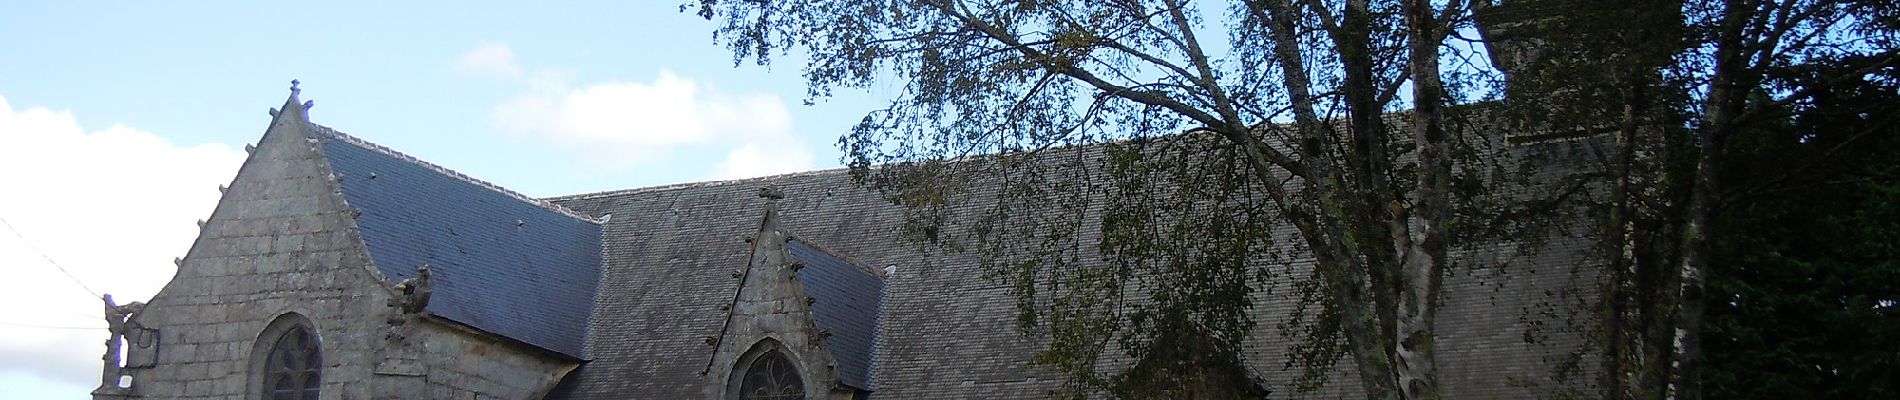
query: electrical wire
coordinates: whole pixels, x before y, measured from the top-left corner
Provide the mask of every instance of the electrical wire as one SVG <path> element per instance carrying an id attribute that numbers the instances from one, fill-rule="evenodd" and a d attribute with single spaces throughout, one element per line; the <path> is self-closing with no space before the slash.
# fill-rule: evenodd
<path id="1" fill-rule="evenodd" d="M 30 248 L 37 253 L 45 260 L 56 268 L 74 283 L 96 298 L 103 299 L 103 296 L 85 284 L 63 266 L 55 261 L 36 246 L 4 218 L 0 218 L 0 225 L 3 225 Z"/>
<path id="2" fill-rule="evenodd" d="M 71 330 L 98 330 L 107 329 L 104 327 L 89 327 L 67 326 L 55 326 L 28 324 L 5 322 L 0 320 L 0 326 L 19 327 L 25 328 L 46 329 Z"/>

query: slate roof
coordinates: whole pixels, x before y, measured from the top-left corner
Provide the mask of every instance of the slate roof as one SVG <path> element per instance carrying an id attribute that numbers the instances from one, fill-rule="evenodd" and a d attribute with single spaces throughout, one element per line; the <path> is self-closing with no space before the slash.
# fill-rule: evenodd
<path id="1" fill-rule="evenodd" d="M 568 375 L 548 398 L 702 398 L 708 378 L 700 373 L 712 351 L 704 339 L 718 333 L 738 283 L 730 274 L 748 263 L 745 237 L 758 231 L 758 188 L 778 186 L 786 196 L 779 206 L 786 230 L 800 234 L 787 250 L 809 267 L 800 272 L 821 327 L 829 331 L 841 378 L 883 398 L 1045 398 L 1062 383 L 1060 374 L 1028 362 L 1042 346 L 1017 333 L 1011 288 L 987 278 L 973 254 L 944 251 L 905 241 L 895 230 L 908 218 L 904 210 L 877 194 L 858 188 L 843 169 L 732 181 L 695 183 L 561 197 L 547 201 L 532 199 L 314 124 L 313 140 L 319 141 L 348 205 L 362 213 L 355 221 L 378 269 L 391 282 L 411 277 L 417 264 L 434 269 L 434 297 L 428 309 L 438 316 L 587 362 Z M 1557 389 L 1543 380 L 1553 366 L 1550 350 L 1575 350 L 1562 338 L 1534 345 L 1523 341 L 1536 333 L 1522 322 L 1553 293 L 1589 287 L 1597 276 L 1580 264 L 1591 242 L 1567 237 L 1542 253 L 1516 254 L 1508 250 L 1460 254 L 1460 258 L 1505 259 L 1513 268 L 1476 268 L 1448 276 L 1440 317 L 1440 382 L 1448 398 L 1517 398 Z M 1243 341 L 1247 365 L 1271 365 L 1288 359 L 1288 342 L 1271 329 L 1260 329 Z M 1283 281 L 1256 293 L 1254 306 L 1262 328 L 1282 323 L 1297 301 Z M 1593 144 L 1550 141 L 1520 148 L 1562 166 L 1593 158 Z M 1303 397 L 1353 397 L 1355 390 L 1338 368 L 1329 387 Z M 1298 371 L 1251 371 L 1275 386 L 1286 386 Z M 864 265 L 898 265 L 898 272 L 880 278 Z M 1292 260 L 1282 273 L 1297 277 L 1311 260 Z M 971 185 L 978 198 L 995 187 L 981 183 Z M 579 212 L 623 217 L 595 220 Z M 851 373 L 853 360 L 862 360 L 862 373 Z M 976 217 L 967 207 L 954 221 Z M 1065 150 L 1050 150 L 1051 157 L 1073 155 Z M 839 253 L 869 263 L 854 264 Z M 838 253 L 809 244 L 825 243 Z"/>
<path id="2" fill-rule="evenodd" d="M 587 215 L 615 215 L 604 224 L 605 270 L 589 339 L 587 365 L 569 374 L 549 399 L 621 399 L 634 392 L 643 398 L 703 398 L 706 376 L 700 375 L 713 351 L 704 338 L 717 335 L 737 285 L 732 272 L 747 265 L 750 246 L 744 239 L 758 231 L 763 209 L 758 189 L 774 185 L 785 195 L 778 203 L 779 225 L 786 233 L 867 266 L 898 265 L 898 275 L 883 277 L 884 294 L 872 345 L 876 360 L 864 386 L 879 398 L 1044 398 L 1058 374 L 1027 364 L 1037 347 L 1017 332 L 1008 287 L 984 280 L 972 255 L 924 252 L 897 232 L 904 210 L 853 184 L 846 170 L 829 170 L 742 180 L 694 183 L 553 198 L 552 202 Z M 808 294 L 818 299 L 814 285 L 807 282 Z M 830 303 L 820 298 L 813 306 Z"/>
<path id="3" fill-rule="evenodd" d="M 482 182 L 325 127 L 312 126 L 349 206 L 361 213 L 355 221 L 377 269 L 393 283 L 415 276 L 417 266 L 429 265 L 433 294 L 426 309 L 436 316 L 581 360 L 587 327 L 600 274 L 601 256 L 601 227 L 598 220 Z"/>
<path id="4" fill-rule="evenodd" d="M 819 328 L 830 334 L 826 343 L 836 363 L 842 383 L 856 388 L 867 389 L 873 359 L 872 348 L 875 338 L 883 281 L 875 273 L 803 240 L 789 240 L 787 249 L 793 260 L 804 265 L 797 273 L 806 293 L 815 300 L 812 306 L 812 312 Z"/>
<path id="5" fill-rule="evenodd" d="M 761 187 L 778 187 L 785 197 L 778 202 L 780 228 L 807 243 L 819 243 L 866 266 L 897 265 L 896 273 L 883 276 L 868 388 L 876 398 L 945 398 L 1042 399 L 1061 386 L 1063 374 L 1030 362 L 1043 347 L 1018 331 L 1015 298 L 1006 285 L 987 278 L 975 252 L 951 252 L 907 241 L 898 231 L 907 217 L 903 208 L 855 185 L 846 170 L 828 170 L 732 181 L 703 182 L 560 197 L 549 201 L 592 215 L 615 214 L 605 225 L 605 271 L 588 341 L 590 363 L 568 375 L 550 399 L 619 399 L 636 392 L 645 398 L 702 398 L 708 377 L 700 375 L 712 352 L 704 338 L 717 335 L 738 282 L 730 274 L 748 264 L 746 235 L 757 232 L 761 209 L 756 193 Z M 1560 389 L 1548 380 L 1554 355 L 1575 349 L 1573 340 L 1557 334 L 1544 343 L 1524 343 L 1534 328 L 1522 322 L 1537 305 L 1553 301 L 1549 294 L 1592 285 L 1594 274 L 1578 265 L 1589 241 L 1557 237 L 1551 249 L 1520 255 L 1508 249 L 1459 255 L 1461 260 L 1509 263 L 1509 268 L 1471 268 L 1447 277 L 1439 324 L 1441 386 L 1451 398 L 1519 398 Z M 1254 294 L 1258 329 L 1242 343 L 1246 365 L 1277 366 L 1289 359 L 1290 343 L 1273 327 L 1286 321 L 1300 301 L 1291 282 L 1279 281 Z M 1565 165 L 1588 159 L 1587 144 L 1552 143 L 1535 146 L 1548 162 Z M 1315 398 L 1350 398 L 1358 395 L 1345 364 L 1322 390 L 1295 396 Z M 1284 390 L 1300 371 L 1269 368 L 1251 371 L 1271 389 Z M 1312 260 L 1296 259 L 1269 268 L 1282 276 L 1302 276 Z M 951 218 L 976 218 L 981 209 L 961 208 Z M 817 299 L 823 286 L 807 282 L 807 292 Z M 1085 235 L 1097 234 L 1098 226 L 1081 229 Z M 972 184 L 979 190 L 995 190 L 991 186 Z"/>

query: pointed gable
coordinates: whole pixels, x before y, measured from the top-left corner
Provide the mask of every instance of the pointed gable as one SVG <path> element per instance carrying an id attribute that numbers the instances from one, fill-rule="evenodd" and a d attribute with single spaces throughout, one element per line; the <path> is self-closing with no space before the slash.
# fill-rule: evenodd
<path id="1" fill-rule="evenodd" d="M 321 126 L 311 125 L 350 208 L 360 213 L 355 220 L 376 267 L 391 283 L 415 276 L 418 265 L 430 267 L 433 294 L 426 309 L 436 316 L 579 359 L 582 355 L 587 327 L 600 274 L 601 230 L 599 222 L 568 210 L 487 184 Z"/>

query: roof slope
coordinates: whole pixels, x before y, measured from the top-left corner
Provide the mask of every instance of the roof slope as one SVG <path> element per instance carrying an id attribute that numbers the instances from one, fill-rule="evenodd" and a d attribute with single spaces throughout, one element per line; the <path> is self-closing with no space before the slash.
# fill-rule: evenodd
<path id="1" fill-rule="evenodd" d="M 575 358 L 582 358 L 586 329 L 599 279 L 601 227 L 596 221 L 546 203 L 531 199 L 318 125 L 314 129 L 349 206 L 362 214 L 355 219 L 375 266 L 392 282 L 415 276 L 417 266 L 429 265 L 433 293 L 427 308 L 433 315 Z"/>
<path id="2" fill-rule="evenodd" d="M 1031 360 L 1045 347 L 1018 329 L 1016 299 L 1008 285 L 987 277 L 977 251 L 955 252 L 902 239 L 897 230 L 906 222 L 906 211 L 874 192 L 858 187 L 843 169 L 744 180 L 696 183 L 560 197 L 551 201 L 592 215 L 615 214 L 605 225 L 605 275 L 591 329 L 588 365 L 569 375 L 551 399 L 617 399 L 634 392 L 650 398 L 702 398 L 708 377 L 701 374 L 713 352 L 705 338 L 717 336 L 738 282 L 731 274 L 748 263 L 745 235 L 757 232 L 760 215 L 754 195 L 761 187 L 777 187 L 785 196 L 778 203 L 779 227 L 810 243 L 821 243 L 866 265 L 897 265 L 896 273 L 883 277 L 884 293 L 875 329 L 870 389 L 877 398 L 943 398 L 1040 399 L 1061 386 L 1065 376 Z M 1446 276 L 1438 329 L 1441 387 L 1448 398 L 1524 398 L 1589 379 L 1558 381 L 1551 376 L 1563 362 L 1552 354 L 1575 354 L 1580 338 L 1539 330 L 1568 321 L 1537 319 L 1534 311 L 1560 302 L 1585 301 L 1595 278 L 1588 239 L 1558 235 L 1544 250 L 1524 252 L 1502 245 L 1456 254 L 1460 272 Z M 1245 366 L 1275 366 L 1293 357 L 1291 343 L 1275 328 L 1300 311 L 1301 296 L 1291 293 L 1298 277 L 1309 276 L 1313 262 L 1294 246 L 1285 262 L 1260 264 L 1276 277 L 1251 295 L 1257 328 L 1241 342 Z M 1514 147 L 1517 156 L 1567 169 L 1596 158 L 1593 141 L 1558 140 Z M 994 182 L 972 182 L 972 204 L 949 209 L 948 225 L 978 219 L 1000 189 Z M 1335 370 L 1332 384 L 1301 397 L 1342 398 L 1359 397 L 1357 385 L 1344 384 L 1350 367 Z M 1251 370 L 1270 389 L 1288 389 L 1300 370 Z M 1098 224 L 1078 228 L 1079 243 L 1095 243 L 1102 230 Z M 1098 368 L 1133 364 L 1133 359 L 1106 358 Z M 1082 246 L 1078 258 L 1099 259 L 1094 246 Z M 1076 153 L 1051 149 L 1049 157 L 1074 157 Z M 1080 223 L 1100 224 L 1099 212 Z M 1524 337 L 1546 336 L 1533 344 Z"/>
<path id="3" fill-rule="evenodd" d="M 797 273 L 806 293 L 816 301 L 812 305 L 812 313 L 819 329 L 829 333 L 826 343 L 836 363 L 842 383 L 853 387 L 867 389 L 872 361 L 872 346 L 875 338 L 881 290 L 884 284 L 877 275 L 845 259 L 802 240 L 789 240 L 787 249 L 793 260 L 804 265 Z"/>
<path id="4" fill-rule="evenodd" d="M 819 243 L 866 266 L 898 265 L 898 277 L 883 277 L 884 292 L 873 345 L 876 359 L 866 383 L 876 396 L 895 398 L 1042 398 L 1056 374 L 1027 364 L 1037 347 L 1017 333 L 1008 287 L 983 280 L 973 255 L 920 252 L 916 244 L 902 240 L 896 231 L 904 210 L 853 184 L 843 169 L 743 180 L 696 183 L 555 198 L 554 203 L 591 215 L 614 214 L 605 224 L 605 267 L 598 305 L 592 323 L 587 365 L 570 374 L 550 399 L 619 399 L 633 392 L 649 398 L 702 398 L 705 376 L 700 375 L 713 351 L 705 339 L 717 335 L 738 282 L 731 274 L 747 265 L 749 244 L 743 239 L 758 231 L 762 211 L 756 195 L 761 187 L 775 186 L 785 195 L 778 203 L 780 228 L 806 243 Z M 806 282 L 807 294 L 819 300 L 813 306 L 826 306 L 822 286 Z M 835 345 L 845 348 L 844 330 L 833 328 Z M 845 357 L 833 349 L 843 379 Z M 1005 389 L 991 382 L 1007 382 Z"/>

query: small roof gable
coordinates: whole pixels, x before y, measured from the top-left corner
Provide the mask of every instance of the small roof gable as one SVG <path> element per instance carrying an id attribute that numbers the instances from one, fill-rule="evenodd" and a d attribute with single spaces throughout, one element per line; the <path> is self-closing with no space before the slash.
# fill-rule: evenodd
<path id="1" fill-rule="evenodd" d="M 805 267 L 798 270 L 798 277 L 808 295 L 813 298 L 812 313 L 820 330 L 831 333 L 826 342 L 836 362 L 842 383 L 856 388 L 867 389 L 873 360 L 873 352 L 883 285 L 881 277 L 841 257 L 804 241 L 795 239 L 787 241 L 790 256 Z"/>
<path id="2" fill-rule="evenodd" d="M 1061 376 L 1047 368 L 1027 363 L 1040 348 L 1018 333 L 1007 287 L 980 279 L 981 267 L 972 253 L 924 252 L 896 231 L 906 212 L 875 191 L 858 189 L 843 169 L 731 181 L 703 182 L 561 197 L 550 201 L 591 215 L 615 215 L 606 225 L 604 281 L 594 317 L 587 366 L 569 374 L 551 399 L 618 399 L 634 392 L 649 398 L 705 398 L 707 377 L 701 374 L 712 351 L 705 338 L 718 336 L 739 281 L 730 275 L 750 260 L 741 238 L 760 232 L 761 225 L 755 194 L 764 186 L 778 187 L 785 195 L 778 203 L 781 229 L 795 238 L 784 250 L 807 265 L 798 272 L 820 328 L 833 332 L 827 343 L 841 374 L 879 398 L 982 398 L 1044 391 L 1053 387 L 1028 378 Z M 808 253 L 798 247 L 822 250 L 818 244 L 837 260 L 855 260 L 866 266 L 901 265 L 903 278 L 880 278 L 869 291 L 862 285 L 840 285 L 864 296 L 889 291 L 876 303 L 852 302 L 823 292 L 831 280 L 816 276 L 839 264 L 820 262 L 823 251 Z M 883 309 L 864 332 L 873 349 L 858 353 L 868 362 L 864 381 L 846 377 L 850 330 L 829 323 L 825 306 L 855 304 L 858 311 Z M 999 386 L 962 384 L 968 382 L 1008 382 L 1022 391 L 999 391 Z"/>
<path id="3" fill-rule="evenodd" d="M 311 125 L 349 206 L 361 214 L 355 220 L 373 262 L 386 279 L 396 282 L 416 275 L 418 265 L 430 267 L 432 296 L 426 309 L 437 317 L 580 359 L 601 267 L 601 228 L 598 220 L 482 182 L 324 127 Z"/>

